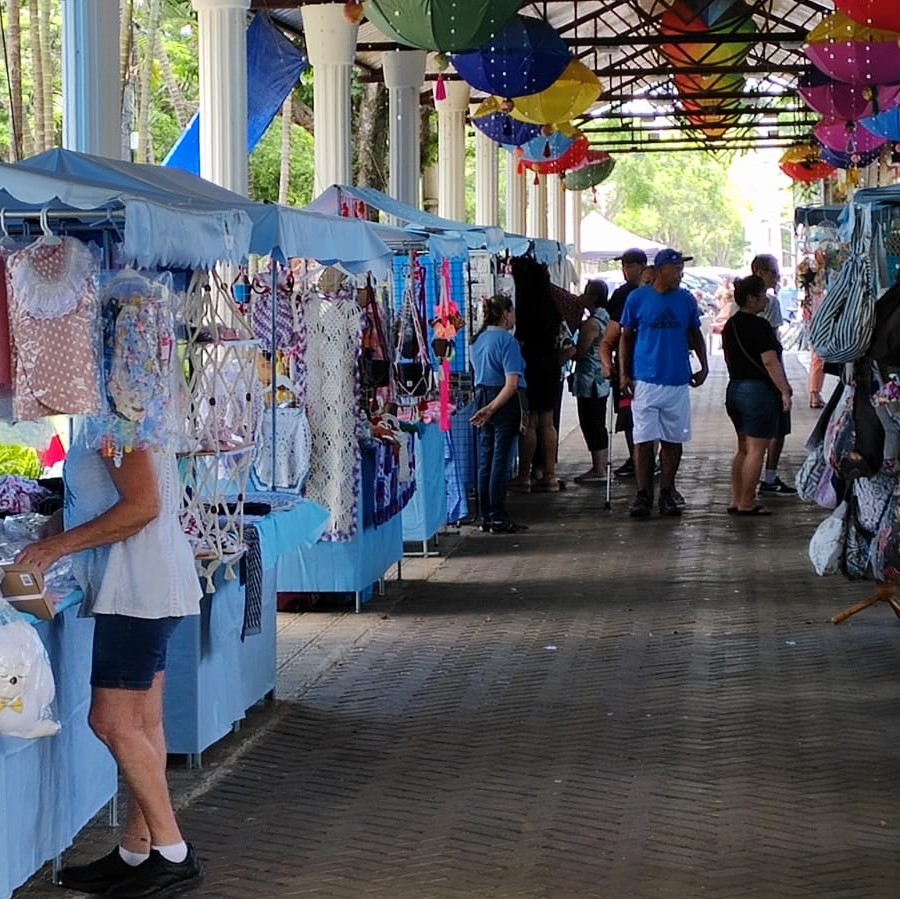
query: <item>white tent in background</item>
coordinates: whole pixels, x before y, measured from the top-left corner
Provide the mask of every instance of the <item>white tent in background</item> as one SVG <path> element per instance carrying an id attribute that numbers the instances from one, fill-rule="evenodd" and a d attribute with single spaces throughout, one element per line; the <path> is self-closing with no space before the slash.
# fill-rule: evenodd
<path id="1" fill-rule="evenodd" d="M 628 248 L 639 248 L 646 252 L 651 264 L 656 251 L 663 248 L 662 244 L 636 235 L 616 225 L 596 211 L 592 211 L 582 219 L 579 257 L 582 262 L 593 263 L 595 268 L 606 267 L 605 264 L 619 256 Z"/>

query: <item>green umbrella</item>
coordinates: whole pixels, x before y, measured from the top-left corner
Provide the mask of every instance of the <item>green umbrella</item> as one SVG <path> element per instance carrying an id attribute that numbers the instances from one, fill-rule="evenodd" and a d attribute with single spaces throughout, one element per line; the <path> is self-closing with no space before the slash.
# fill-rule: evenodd
<path id="1" fill-rule="evenodd" d="M 615 164 L 615 160 L 606 154 L 606 160 L 591 162 L 581 168 L 569 172 L 565 175 L 564 182 L 566 189 L 576 191 L 592 188 L 604 181 L 613 171 Z"/>
<path id="2" fill-rule="evenodd" d="M 367 18 L 386 35 L 405 45 L 421 49 L 455 53 L 474 50 L 489 42 L 520 9 L 520 0 L 365 0 L 364 7 Z"/>

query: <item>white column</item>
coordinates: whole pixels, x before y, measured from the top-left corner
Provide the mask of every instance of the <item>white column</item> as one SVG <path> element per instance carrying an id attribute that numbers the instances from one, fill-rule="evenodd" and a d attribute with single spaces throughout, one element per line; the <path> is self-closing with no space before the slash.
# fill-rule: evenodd
<path id="1" fill-rule="evenodd" d="M 525 176 L 528 180 L 527 236 L 533 238 L 546 238 L 548 231 L 547 226 L 548 222 L 547 211 L 547 178 L 543 174 L 536 177 L 533 172 L 527 171 Z"/>
<path id="2" fill-rule="evenodd" d="M 420 134 L 420 92 L 424 80 L 426 53 L 420 50 L 383 52 L 382 57 L 384 80 L 389 92 L 389 192 L 392 197 L 415 208 L 419 206 Z"/>
<path id="3" fill-rule="evenodd" d="M 465 198 L 465 137 L 466 117 L 470 92 L 468 84 L 459 80 L 445 82 L 446 97 L 442 100 L 435 100 L 438 117 L 439 174 L 438 215 L 461 223 L 466 220 Z"/>
<path id="4" fill-rule="evenodd" d="M 548 216 L 548 236 L 552 239 L 564 244 L 565 240 L 565 198 L 562 179 L 557 175 L 547 175 Z"/>
<path id="5" fill-rule="evenodd" d="M 475 150 L 476 200 L 475 223 L 480 225 L 497 227 L 499 223 L 499 209 L 498 186 L 499 179 L 498 162 L 498 145 L 480 130 L 475 129 Z"/>
<path id="6" fill-rule="evenodd" d="M 246 40 L 248 0 L 191 0 L 198 15 L 200 104 L 199 108 L 200 144 L 200 172 L 202 177 L 245 196 L 248 192 L 247 112 L 248 107 L 247 92 Z"/>
<path id="7" fill-rule="evenodd" d="M 567 221 L 566 236 L 566 242 L 570 249 L 570 254 L 577 277 L 577 283 L 580 287 L 581 279 L 581 228 L 582 206 L 582 193 L 578 191 L 566 191 L 566 217 Z"/>
<path id="8" fill-rule="evenodd" d="M 120 127 L 121 113 L 119 91 L 119 0 L 67 0 L 62 4 L 63 24 L 63 144 L 67 149 L 117 159 L 122 158 L 122 144 Z"/>
<path id="9" fill-rule="evenodd" d="M 518 175 L 518 161 L 513 152 L 506 152 L 506 176 L 507 186 L 506 209 L 506 232 L 524 235 L 527 229 L 527 187 L 525 181 L 526 175 Z"/>
<path id="10" fill-rule="evenodd" d="M 343 3 L 325 3 L 318 5 L 305 5 L 301 7 L 307 53 L 314 72 L 314 126 L 316 136 L 314 154 L 314 195 L 317 196 L 333 184 L 350 184 L 352 180 L 351 151 L 352 142 L 350 96 L 350 75 L 355 55 L 358 27 L 347 22 L 343 13 Z"/>

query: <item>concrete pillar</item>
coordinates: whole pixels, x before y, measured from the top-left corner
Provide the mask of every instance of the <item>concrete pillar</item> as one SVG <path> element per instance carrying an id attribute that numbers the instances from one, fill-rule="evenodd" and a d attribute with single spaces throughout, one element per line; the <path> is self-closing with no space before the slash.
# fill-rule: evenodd
<path id="1" fill-rule="evenodd" d="M 513 152 L 506 152 L 506 173 L 507 189 L 506 212 L 506 231 L 510 233 L 525 235 L 527 228 L 527 196 L 526 175 L 518 175 L 518 161 Z"/>
<path id="2" fill-rule="evenodd" d="M 413 207 L 418 208 L 420 159 L 420 92 L 424 80 L 426 53 L 420 50 L 399 50 L 382 53 L 384 80 L 389 92 L 389 192 L 392 197 Z"/>
<path id="3" fill-rule="evenodd" d="M 527 236 L 533 238 L 546 238 L 548 233 L 547 198 L 547 177 L 543 175 L 536 176 L 533 172 L 527 171 L 525 176 L 528 180 Z"/>
<path id="4" fill-rule="evenodd" d="M 470 91 L 469 85 L 460 80 L 444 82 L 446 97 L 442 100 L 434 99 L 438 117 L 439 175 L 438 215 L 459 222 L 466 221 L 465 194 L 465 136 L 466 120 Z"/>
<path id="5" fill-rule="evenodd" d="M 578 191 L 566 191 L 566 243 L 570 248 L 570 255 L 576 275 L 576 282 L 580 287 L 581 281 L 581 231 L 582 209 L 582 193 Z"/>
<path id="6" fill-rule="evenodd" d="M 62 5 L 63 27 L 63 144 L 66 149 L 117 159 L 122 158 L 121 117 L 118 70 L 119 58 L 119 0 L 67 0 Z"/>
<path id="7" fill-rule="evenodd" d="M 499 181 L 498 160 L 498 145 L 480 130 L 475 129 L 475 151 L 476 201 L 475 224 L 495 227 L 499 225 L 499 208 L 498 185 Z"/>
<path id="8" fill-rule="evenodd" d="M 301 10 L 308 57 L 314 71 L 314 125 L 316 137 L 314 153 L 314 195 L 317 196 L 333 184 L 350 184 L 352 180 L 351 148 L 352 144 L 350 96 L 350 75 L 355 56 L 358 26 L 349 24 L 344 17 L 343 5 L 339 3 L 325 3 L 317 5 L 303 5 Z"/>
<path id="9" fill-rule="evenodd" d="M 202 177 L 230 190 L 246 195 L 248 191 L 246 30 L 249 0 L 191 0 L 198 15 L 200 104 L 199 111 L 200 135 L 200 172 Z"/>
<path id="10" fill-rule="evenodd" d="M 545 177 L 547 181 L 548 223 L 548 236 L 552 239 L 564 244 L 566 240 L 565 233 L 565 195 L 562 179 L 557 175 L 549 175 Z"/>

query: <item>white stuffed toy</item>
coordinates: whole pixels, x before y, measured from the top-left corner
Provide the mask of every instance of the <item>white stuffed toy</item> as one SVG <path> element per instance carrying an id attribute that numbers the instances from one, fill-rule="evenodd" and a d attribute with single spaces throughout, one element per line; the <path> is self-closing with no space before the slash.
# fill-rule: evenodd
<path id="1" fill-rule="evenodd" d="M 15 613 L 8 604 L 0 600 L 0 735 L 31 739 L 56 735 L 61 727 L 52 715 L 51 704 L 55 695 L 55 686 L 51 666 L 44 646 L 33 626 Z"/>

